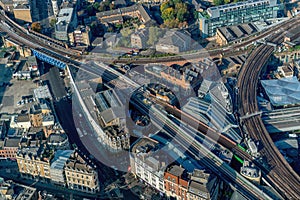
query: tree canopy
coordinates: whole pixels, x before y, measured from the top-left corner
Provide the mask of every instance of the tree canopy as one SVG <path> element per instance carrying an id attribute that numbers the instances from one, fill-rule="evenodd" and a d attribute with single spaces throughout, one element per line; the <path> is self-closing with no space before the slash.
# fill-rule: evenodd
<path id="1" fill-rule="evenodd" d="M 40 23 L 38 22 L 34 22 L 31 24 L 31 28 L 33 31 L 40 32 L 41 32 L 42 28 Z"/>
<path id="2" fill-rule="evenodd" d="M 194 17 L 193 13 L 194 9 L 187 3 L 182 0 L 170 0 L 166 2 L 165 2 L 160 6 L 161 16 L 164 21 L 165 26 L 172 28 L 179 27 L 179 25 L 187 24 L 187 22 L 192 21 Z"/>
<path id="3" fill-rule="evenodd" d="M 149 28 L 149 37 L 147 43 L 148 45 L 152 46 L 156 44 L 160 37 L 162 37 L 162 36 L 164 32 L 163 30 L 157 27 L 152 26 L 150 27 Z"/>

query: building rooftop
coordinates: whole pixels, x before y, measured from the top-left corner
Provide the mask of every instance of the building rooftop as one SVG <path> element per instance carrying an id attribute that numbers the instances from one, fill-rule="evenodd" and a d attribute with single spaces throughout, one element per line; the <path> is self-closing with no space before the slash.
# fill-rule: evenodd
<path id="1" fill-rule="evenodd" d="M 93 173 L 94 171 L 94 166 L 91 166 L 86 163 L 80 155 L 76 152 L 71 155 L 66 164 L 66 169 L 78 171 L 81 171 L 85 173 Z"/>
<path id="2" fill-rule="evenodd" d="M 37 190 L 36 188 L 23 185 L 17 184 L 15 182 L 14 187 L 14 194 L 17 195 L 15 199 L 16 200 L 22 200 L 33 199 L 37 198 Z"/>
<path id="3" fill-rule="evenodd" d="M 67 161 L 70 157 L 73 152 L 74 154 L 74 151 L 72 150 L 57 150 L 55 153 L 55 155 L 53 159 L 52 163 L 50 167 L 54 169 L 63 169 L 65 165 L 67 162 Z"/>
<path id="4" fill-rule="evenodd" d="M 137 4 L 127 7 L 116 9 L 108 11 L 100 12 L 96 13 L 96 16 L 102 20 L 105 18 L 109 17 L 113 17 L 114 15 L 125 16 L 129 14 L 129 13 L 136 12 L 138 11 L 140 16 L 142 19 L 144 23 L 145 23 L 151 20 L 151 17 L 148 10 L 143 5 L 139 4 Z"/>
<path id="5" fill-rule="evenodd" d="M 4 147 L 19 147 L 20 142 L 20 138 L 6 138 L 4 142 Z"/>
<path id="6" fill-rule="evenodd" d="M 175 176 L 180 177 L 181 177 L 181 176 L 185 170 L 185 169 L 177 165 L 172 165 L 171 167 L 167 168 L 166 172 L 167 172 Z"/>
<path id="7" fill-rule="evenodd" d="M 68 138 L 66 134 L 64 133 L 60 133 L 56 134 L 55 132 L 55 134 L 51 134 L 48 138 L 48 142 L 51 143 L 58 143 L 62 142 L 66 140 L 68 140 Z"/>
<path id="8" fill-rule="evenodd" d="M 60 9 L 60 10 L 57 17 L 57 23 L 62 22 L 70 23 L 71 21 L 74 9 L 69 7 L 67 7 Z"/>
<path id="9" fill-rule="evenodd" d="M 19 122 L 29 122 L 30 120 L 29 115 L 27 114 L 20 114 L 16 117 L 16 121 Z"/>
<path id="10" fill-rule="evenodd" d="M 114 93 L 113 90 L 107 90 L 100 92 L 95 95 L 95 97 L 96 103 L 100 112 L 104 111 L 112 107 L 120 107 L 121 105 Z"/>
<path id="11" fill-rule="evenodd" d="M 30 10 L 30 5 L 28 4 L 19 4 L 15 6 L 14 9 L 15 10 Z"/>
<path id="12" fill-rule="evenodd" d="M 292 76 L 294 77 L 288 77 L 279 79 L 267 80 L 261 80 L 261 83 L 265 91 L 269 98 L 272 105 L 275 106 L 280 106 L 291 105 L 300 104 L 300 83 L 297 78 L 298 77 Z"/>
<path id="13" fill-rule="evenodd" d="M 48 85 L 43 85 L 45 86 L 39 86 L 38 88 L 34 89 L 34 95 L 36 99 L 48 99 L 46 98 L 52 99 L 52 96 L 49 89 Z"/>
<path id="14" fill-rule="evenodd" d="M 246 23 L 248 24 L 242 24 L 234 26 L 230 26 L 222 27 L 218 28 L 221 33 L 222 34 L 225 39 L 226 37 L 227 42 L 229 42 L 233 41 L 242 37 L 245 37 L 254 33 L 258 31 L 258 28 L 254 25 L 256 24 L 250 23 Z"/>
<path id="15" fill-rule="evenodd" d="M 242 174 L 248 177 L 253 178 L 259 178 L 261 176 L 261 172 L 260 172 L 259 168 L 255 167 L 255 165 L 254 164 L 249 162 L 250 161 L 244 161 L 243 166 L 241 168 L 241 174 Z"/>

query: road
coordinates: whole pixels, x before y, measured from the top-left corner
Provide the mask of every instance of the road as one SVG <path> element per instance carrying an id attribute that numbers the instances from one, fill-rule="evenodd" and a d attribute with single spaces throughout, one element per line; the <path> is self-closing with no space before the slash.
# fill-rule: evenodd
<path id="1" fill-rule="evenodd" d="M 69 52 L 64 49 L 63 49 L 60 47 L 54 47 L 45 42 L 46 41 L 41 40 L 41 42 L 39 41 L 35 38 L 27 34 L 20 30 L 15 29 L 13 30 L 19 33 L 18 37 L 10 32 L 12 32 L 13 31 L 5 29 L 2 25 L 2 27 L 0 27 L 3 31 L 3 29 L 9 33 L 11 37 L 13 37 L 18 40 L 20 37 L 21 35 L 21 40 L 28 46 L 34 48 L 40 47 L 49 49 L 56 52 L 57 55 L 51 55 L 68 63 L 72 63 L 76 64 L 74 60 L 72 60 L 72 59 L 76 59 L 79 57 L 74 56 L 74 53 Z M 68 54 L 72 56 L 71 59 L 67 59 L 65 56 L 65 55 L 69 55 Z M 93 73 L 94 70 L 88 69 L 86 69 L 88 72 Z M 29 42 L 29 40 L 35 41 L 37 44 L 32 45 L 34 44 L 31 42 Z M 176 58 L 169 58 L 170 60 L 174 60 Z M 6 18 L 4 19 L 2 15 L 2 20 L 7 20 Z M 235 49 L 239 49 L 236 45 L 235 48 Z M 289 24 L 287 23 L 283 25 L 282 26 L 282 27 L 287 24 Z M 80 68 L 83 66 L 76 66 Z M 24 41 L 24 38 L 28 38 L 26 39 Z M 195 55 L 198 57 L 199 57 L 199 55 Z M 284 31 L 284 29 L 281 30 Z M 227 173 L 229 173 L 228 170 Z M 249 188 L 250 187 L 246 188 L 249 189 Z M 257 192 L 256 195 L 258 195 Z M 288 177 L 291 178 L 293 177 Z"/>

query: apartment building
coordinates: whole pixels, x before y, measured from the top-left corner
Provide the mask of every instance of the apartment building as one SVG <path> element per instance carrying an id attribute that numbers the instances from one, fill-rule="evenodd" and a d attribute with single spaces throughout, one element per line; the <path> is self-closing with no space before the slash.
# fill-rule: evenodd
<path id="1" fill-rule="evenodd" d="M 252 22 L 263 21 L 269 19 L 276 18 L 278 10 L 281 9 L 281 5 L 277 3 L 277 0 L 251 0 L 247 1 L 241 2 L 212 7 L 208 8 L 205 12 L 199 12 L 199 19 L 200 31 L 203 38 L 215 36 L 217 28 L 225 26 L 229 26 Z"/>
<path id="2" fill-rule="evenodd" d="M 95 167 L 90 165 L 86 163 L 80 155 L 79 156 L 77 152 L 74 152 L 70 157 L 66 164 L 65 169 L 64 167 L 65 173 L 66 181 L 68 188 L 84 192 L 91 193 L 97 193 L 100 189 L 99 181 L 98 178 L 98 174 Z"/>
<path id="3" fill-rule="evenodd" d="M 185 169 L 175 164 L 170 166 L 166 169 L 164 176 L 165 192 L 168 197 L 169 196 L 173 197 L 179 200 L 185 200 L 187 199 L 188 183 L 188 174 Z"/>
<path id="4" fill-rule="evenodd" d="M 90 46 L 91 44 L 91 42 L 92 34 L 89 26 L 78 26 L 74 32 L 69 33 L 69 41 L 72 45 L 81 46 Z"/>
<path id="5" fill-rule="evenodd" d="M 161 192 L 165 193 L 164 182 L 164 172 L 167 166 L 165 165 L 172 159 L 166 154 L 162 154 L 162 151 L 159 151 L 160 144 L 156 141 L 149 138 L 141 138 L 131 147 L 130 152 L 130 160 L 131 172 L 137 176 L 140 179 L 144 181 Z"/>
<path id="6" fill-rule="evenodd" d="M 140 4 L 136 4 L 128 7 L 121 8 L 108 11 L 100 12 L 96 13 L 97 18 L 103 23 L 118 23 L 122 21 L 123 23 L 123 17 L 130 17 L 134 18 L 136 17 L 140 19 L 143 23 L 146 23 L 150 21 L 151 20 L 151 16 L 149 11 L 147 8 Z"/>
<path id="7" fill-rule="evenodd" d="M 54 152 L 43 145 L 37 147 L 36 146 L 23 148 L 18 151 L 16 156 L 18 167 L 22 177 L 33 179 L 37 179 L 42 181 L 49 180 L 51 179 L 50 168 L 50 162 L 54 156 Z"/>

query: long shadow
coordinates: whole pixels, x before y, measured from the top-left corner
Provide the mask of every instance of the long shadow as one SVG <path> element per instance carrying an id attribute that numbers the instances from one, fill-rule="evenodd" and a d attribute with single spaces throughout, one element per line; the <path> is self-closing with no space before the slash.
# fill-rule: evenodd
<path id="1" fill-rule="evenodd" d="M 0 108 L 6 106 L 13 106 L 13 102 L 14 102 L 13 98 L 15 97 L 11 96 L 5 96 L 5 92 L 7 89 L 7 88 L 11 86 L 11 84 L 10 82 L 12 78 L 12 73 L 9 67 L 6 67 L 6 64 L 0 64 Z"/>

